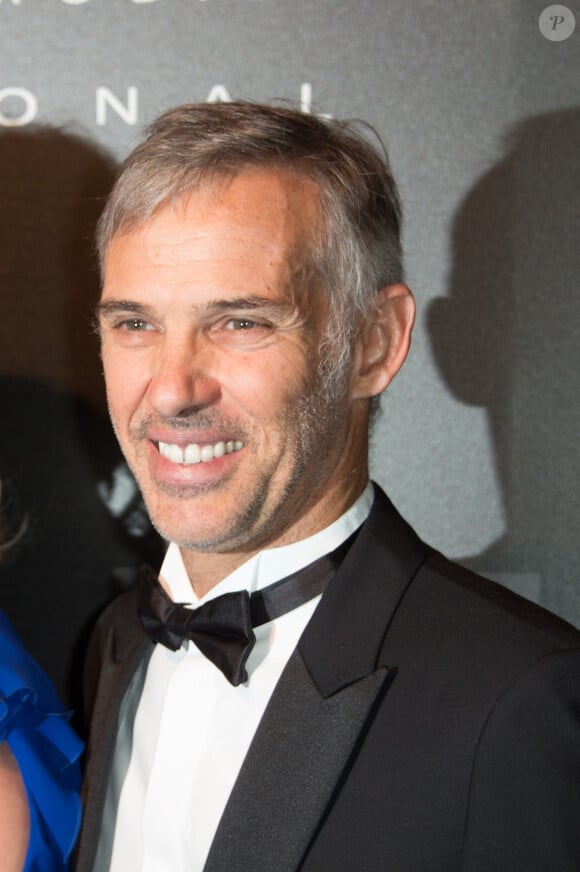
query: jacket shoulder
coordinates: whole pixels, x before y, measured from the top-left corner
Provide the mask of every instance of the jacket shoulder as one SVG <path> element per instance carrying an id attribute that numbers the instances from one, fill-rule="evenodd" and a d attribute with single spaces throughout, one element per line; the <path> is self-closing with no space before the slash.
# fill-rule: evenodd
<path id="1" fill-rule="evenodd" d="M 464 624 L 470 621 L 488 623 L 496 627 L 498 635 L 506 633 L 522 642 L 526 640 L 532 648 L 536 645 L 542 648 L 580 648 L 580 631 L 562 618 L 493 581 L 462 567 L 435 551 L 431 551 L 417 579 L 424 591 L 429 588 L 431 595 L 445 600 L 450 612 L 450 617 L 454 616 Z"/>

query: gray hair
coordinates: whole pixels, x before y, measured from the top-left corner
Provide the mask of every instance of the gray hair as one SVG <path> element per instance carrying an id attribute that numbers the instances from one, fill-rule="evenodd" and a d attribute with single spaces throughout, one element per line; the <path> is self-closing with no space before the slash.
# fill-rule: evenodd
<path id="1" fill-rule="evenodd" d="M 229 177 L 248 167 L 288 167 L 303 173 L 317 184 L 320 196 L 320 224 L 309 254 L 330 302 L 331 313 L 321 345 L 321 375 L 331 391 L 341 390 L 352 356 L 354 341 L 361 319 L 366 320 L 373 314 L 378 289 L 403 280 L 400 234 L 401 206 L 385 149 L 381 154 L 362 134 L 358 123 L 324 119 L 289 108 L 245 102 L 181 105 L 162 114 L 146 131 L 146 138 L 127 158 L 98 225 L 97 244 L 101 265 L 113 236 L 127 232 L 144 222 L 160 207 L 176 201 L 202 182 Z"/>

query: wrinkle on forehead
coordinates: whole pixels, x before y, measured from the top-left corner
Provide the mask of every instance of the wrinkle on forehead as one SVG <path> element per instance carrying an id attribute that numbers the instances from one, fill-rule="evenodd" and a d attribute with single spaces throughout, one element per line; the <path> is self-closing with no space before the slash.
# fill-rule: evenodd
<path id="1" fill-rule="evenodd" d="M 111 245 L 122 244 L 126 235 L 139 240 L 144 260 L 153 265 L 180 266 L 192 261 L 192 243 L 197 243 L 194 258 L 203 261 L 235 261 L 257 256 L 275 272 L 286 273 L 288 283 L 311 283 L 314 270 L 311 253 L 320 215 L 320 200 L 317 185 L 302 173 L 285 168 L 259 169 L 245 169 L 233 177 L 209 179 L 173 203 L 163 205 L 143 224 L 113 239 Z"/>
<path id="2" fill-rule="evenodd" d="M 241 268 L 252 269 L 255 263 L 266 266 L 261 275 L 286 296 L 297 301 L 306 293 L 322 294 L 311 255 L 320 213 L 320 199 L 317 184 L 302 173 L 285 168 L 259 169 L 251 168 L 232 176 L 209 179 L 173 203 L 160 207 L 144 224 L 114 238 L 109 248 L 137 247 L 142 268 L 161 266 L 174 268 L 175 279 L 179 283 L 180 268 L 186 269 L 192 265 L 201 267 L 210 286 L 214 276 L 223 280 L 224 273 L 231 269 L 231 281 L 235 287 Z"/>
<path id="3" fill-rule="evenodd" d="M 185 243 L 188 238 L 205 235 L 195 224 L 199 221 L 206 226 L 205 234 L 219 223 L 226 222 L 239 237 L 241 243 L 245 241 L 249 246 L 256 241 L 256 230 L 260 228 L 260 243 L 267 255 L 272 255 L 280 246 L 281 239 L 286 242 L 288 250 L 294 250 L 294 254 L 309 252 L 312 240 L 316 234 L 320 213 L 320 198 L 317 185 L 304 174 L 287 168 L 257 169 L 244 169 L 234 176 L 209 178 L 173 203 L 162 205 L 140 229 L 149 235 L 149 230 L 154 231 L 156 244 L 161 247 L 166 244 L 175 245 L 174 226 L 166 229 L 169 238 L 164 238 L 163 228 L 156 219 L 162 214 L 172 212 L 179 221 Z"/>

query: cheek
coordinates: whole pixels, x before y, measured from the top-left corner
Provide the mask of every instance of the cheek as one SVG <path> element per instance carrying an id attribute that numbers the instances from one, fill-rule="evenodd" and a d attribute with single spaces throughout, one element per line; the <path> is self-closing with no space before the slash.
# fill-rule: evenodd
<path id="1" fill-rule="evenodd" d="M 102 358 L 105 381 L 109 406 L 114 419 L 119 423 L 125 418 L 131 415 L 133 411 L 138 405 L 145 389 L 143 375 L 140 371 L 118 355 L 103 353 Z"/>
<path id="2" fill-rule="evenodd" d="M 303 350 L 278 349 L 277 353 L 269 355 L 245 355 L 233 361 L 228 361 L 228 368 L 223 374 L 229 385 L 230 393 L 241 405 L 261 412 L 262 417 L 277 417 L 282 409 L 300 395 L 310 380 L 309 363 Z"/>

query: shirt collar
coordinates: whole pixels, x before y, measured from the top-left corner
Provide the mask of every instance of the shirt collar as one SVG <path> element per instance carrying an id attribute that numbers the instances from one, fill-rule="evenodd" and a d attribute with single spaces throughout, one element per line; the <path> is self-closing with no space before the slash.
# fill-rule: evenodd
<path id="1" fill-rule="evenodd" d="M 373 485 L 369 482 L 361 495 L 343 515 L 326 528 L 307 538 L 295 543 L 265 550 L 255 555 L 222 580 L 203 597 L 199 599 L 192 590 L 179 548 L 174 542 L 170 544 L 161 568 L 160 574 L 172 599 L 177 602 L 197 605 L 225 593 L 245 589 L 251 593 L 294 573 L 335 549 L 363 524 L 369 514 L 374 497 Z"/>

